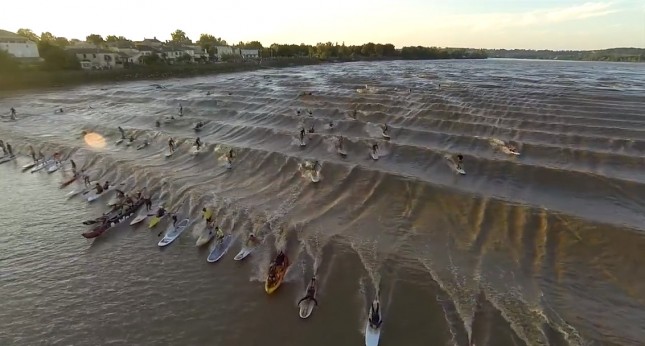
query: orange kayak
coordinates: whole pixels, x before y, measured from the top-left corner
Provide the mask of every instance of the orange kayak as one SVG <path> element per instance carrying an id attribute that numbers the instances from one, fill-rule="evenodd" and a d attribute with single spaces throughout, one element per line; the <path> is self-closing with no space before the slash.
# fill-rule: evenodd
<path id="1" fill-rule="evenodd" d="M 289 265 L 290 265 L 288 257 L 285 255 L 282 265 L 278 266 L 275 263 L 275 261 L 271 263 L 271 266 L 269 270 L 269 274 L 265 282 L 265 291 L 269 294 L 271 294 L 277 290 L 280 286 L 283 281 L 285 275 Z"/>

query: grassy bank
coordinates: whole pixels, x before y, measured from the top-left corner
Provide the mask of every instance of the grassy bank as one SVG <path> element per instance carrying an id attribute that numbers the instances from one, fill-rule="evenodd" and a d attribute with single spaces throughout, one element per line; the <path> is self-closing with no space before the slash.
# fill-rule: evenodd
<path id="1" fill-rule="evenodd" d="M 275 68 L 319 64 L 320 60 L 305 58 L 300 59 L 290 58 L 263 60 L 261 64 L 254 62 L 201 64 L 179 65 L 139 66 L 132 68 L 114 70 L 94 71 L 41 71 L 37 70 L 25 71 L 17 71 L 13 73 L 3 73 L 0 77 L 0 90 L 4 93 L 23 90 L 76 86 L 84 84 L 118 82 L 141 80 L 159 80 L 171 78 L 181 78 L 223 73 L 227 73 L 249 71 L 267 68 Z"/>

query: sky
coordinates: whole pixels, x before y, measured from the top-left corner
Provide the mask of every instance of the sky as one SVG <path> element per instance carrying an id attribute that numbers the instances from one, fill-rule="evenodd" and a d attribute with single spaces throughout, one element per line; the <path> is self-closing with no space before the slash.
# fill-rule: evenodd
<path id="1" fill-rule="evenodd" d="M 162 41 L 170 38 L 170 33 L 177 29 L 185 31 L 191 39 L 197 40 L 202 32 L 226 39 L 228 43 L 257 40 L 267 46 L 273 43 L 315 44 L 319 42 L 335 42 L 348 44 L 379 43 L 391 43 L 398 47 L 413 45 L 449 47 L 539 49 L 565 49 L 578 50 L 620 47 L 645 47 L 645 0 L 582 1 L 572 0 L 339 0 L 307 1 L 299 0 L 187 1 L 113 0 L 106 2 L 90 2 L 78 0 L 24 0 L 3 2 L 0 13 L 0 29 L 16 32 L 18 28 L 29 28 L 38 34 L 47 30 L 56 36 L 83 39 L 90 34 L 125 36 L 133 40 L 156 37 Z"/>

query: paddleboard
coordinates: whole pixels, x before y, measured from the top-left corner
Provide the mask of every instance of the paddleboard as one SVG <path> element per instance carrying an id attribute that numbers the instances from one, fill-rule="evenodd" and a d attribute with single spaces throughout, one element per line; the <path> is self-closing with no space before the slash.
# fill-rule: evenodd
<path id="1" fill-rule="evenodd" d="M 170 244 L 179 237 L 182 232 L 186 229 L 189 223 L 189 219 L 184 219 L 177 222 L 176 226 L 171 224 L 168 228 L 166 233 L 163 238 L 158 243 L 158 247 L 162 247 L 166 246 Z"/>
<path id="2" fill-rule="evenodd" d="M 173 152 L 167 152 L 165 155 L 165 157 L 169 157 L 173 155 L 174 154 L 174 150 Z"/>
<path id="3" fill-rule="evenodd" d="M 370 157 L 374 160 L 378 160 L 379 158 L 378 154 L 372 151 L 371 153 L 370 151 Z"/>
<path id="4" fill-rule="evenodd" d="M 34 173 L 38 171 L 43 169 L 49 165 L 49 161 L 45 161 L 38 164 L 34 167 L 31 169 L 31 173 Z"/>
<path id="5" fill-rule="evenodd" d="M 105 195 L 109 192 L 113 190 L 116 187 L 111 186 L 106 190 L 105 190 L 100 194 L 96 194 L 95 190 L 91 195 L 87 197 L 87 201 L 90 202 L 91 202 Z"/>
<path id="6" fill-rule="evenodd" d="M 215 235 L 214 229 L 210 229 L 206 228 L 199 237 L 196 242 L 196 247 L 199 247 L 205 245 L 210 242 L 210 241 Z"/>
<path id="7" fill-rule="evenodd" d="M 54 163 L 54 164 L 48 167 L 47 170 L 48 173 L 52 173 L 58 170 L 61 166 L 61 164 L 59 163 Z"/>
<path id="8" fill-rule="evenodd" d="M 235 238 L 233 234 L 228 234 L 230 235 L 225 235 L 222 239 L 218 240 L 207 258 L 207 262 L 213 263 L 217 261 L 223 257 L 227 253 L 229 249 L 232 245 Z"/>
<path id="9" fill-rule="evenodd" d="M 120 139 L 116 141 L 116 145 L 117 145 L 121 144 L 124 140 L 125 139 Z"/>
<path id="10" fill-rule="evenodd" d="M 260 244 L 262 242 L 259 240 L 257 238 L 255 244 L 251 244 L 247 239 L 246 243 L 234 258 L 234 260 L 238 261 L 242 260 L 252 253 Z"/>
<path id="11" fill-rule="evenodd" d="M 303 147 L 307 146 L 306 145 L 305 141 L 303 140 L 300 141 L 300 146 Z"/>
<path id="12" fill-rule="evenodd" d="M 24 171 L 33 167 L 37 164 L 34 162 L 35 163 L 30 163 L 23 166 L 22 165 L 22 170 Z"/>

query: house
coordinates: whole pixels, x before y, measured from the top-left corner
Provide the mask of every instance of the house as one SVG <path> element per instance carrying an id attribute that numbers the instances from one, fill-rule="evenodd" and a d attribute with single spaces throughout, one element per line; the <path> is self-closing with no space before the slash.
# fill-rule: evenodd
<path id="1" fill-rule="evenodd" d="M 83 69 L 116 69 L 123 68 L 124 61 L 127 61 L 127 54 L 120 52 L 115 52 L 100 48 L 84 48 L 68 47 L 66 50 L 76 55 L 76 56 L 80 62 Z"/>
<path id="2" fill-rule="evenodd" d="M 246 59 L 251 58 L 259 58 L 259 50 L 257 49 L 240 49 L 240 55 L 244 58 Z"/>
<path id="3" fill-rule="evenodd" d="M 159 41 L 155 36 L 153 39 L 144 38 L 144 40 L 139 42 L 135 42 L 136 45 L 140 45 L 149 46 L 155 48 L 161 48 L 159 47 L 163 46 L 163 42 Z"/>
<path id="4" fill-rule="evenodd" d="M 40 59 L 38 48 L 35 42 L 31 41 L 27 38 L 5 30 L 0 30 L 0 49 L 5 51 L 17 58 L 26 59 Z"/>
<path id="5" fill-rule="evenodd" d="M 215 56 L 217 56 L 218 60 L 222 60 L 222 57 L 228 55 L 239 55 L 239 49 L 235 47 L 227 46 L 215 46 Z"/>

